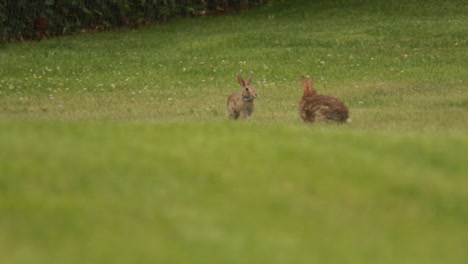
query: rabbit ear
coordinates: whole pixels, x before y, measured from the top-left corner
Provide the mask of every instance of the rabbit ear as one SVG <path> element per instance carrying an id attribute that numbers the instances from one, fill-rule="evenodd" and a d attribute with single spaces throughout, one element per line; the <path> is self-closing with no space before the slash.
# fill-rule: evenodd
<path id="1" fill-rule="evenodd" d="M 309 85 L 306 78 L 303 76 L 302 77 L 302 85 L 304 88 L 304 90 L 309 90 Z"/>
<path id="2" fill-rule="evenodd" d="M 251 73 L 247 82 L 247 85 L 250 85 L 253 77 L 253 73 Z"/>
<path id="3" fill-rule="evenodd" d="M 237 75 L 237 79 L 239 84 L 240 84 L 241 87 L 245 87 L 246 86 L 245 82 L 241 76 L 239 75 Z"/>
<path id="4" fill-rule="evenodd" d="M 314 86 L 314 78 L 312 75 L 310 78 L 310 82 L 309 91 L 310 95 L 316 95 L 317 93 L 315 89 L 313 88 Z"/>

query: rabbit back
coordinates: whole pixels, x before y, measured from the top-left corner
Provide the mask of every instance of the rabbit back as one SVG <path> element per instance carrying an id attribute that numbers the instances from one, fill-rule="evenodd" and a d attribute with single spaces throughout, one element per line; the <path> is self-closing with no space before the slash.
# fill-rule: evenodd
<path id="1" fill-rule="evenodd" d="M 346 122 L 349 118 L 349 111 L 347 106 L 343 102 L 336 98 L 332 96 L 324 95 L 315 95 L 315 96 L 303 98 L 300 104 L 300 115 L 303 120 L 307 122 L 327 121 L 332 121 L 341 123 Z"/>

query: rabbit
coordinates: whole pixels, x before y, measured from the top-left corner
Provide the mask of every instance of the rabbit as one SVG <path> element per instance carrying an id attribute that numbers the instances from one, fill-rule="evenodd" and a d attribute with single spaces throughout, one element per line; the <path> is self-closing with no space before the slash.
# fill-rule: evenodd
<path id="1" fill-rule="evenodd" d="M 251 85 L 252 78 L 254 77 L 252 73 L 246 83 L 240 75 L 237 75 L 238 82 L 243 89 L 242 92 L 235 93 L 229 96 L 227 102 L 227 114 L 228 118 L 236 120 L 240 118 L 243 119 L 249 119 L 252 114 L 254 110 L 254 99 L 256 99 L 258 95 L 256 88 Z"/>
<path id="2" fill-rule="evenodd" d="M 349 117 L 349 111 L 347 106 L 343 102 L 336 98 L 332 96 L 326 95 L 318 95 L 316 91 L 313 87 L 314 83 L 314 77 L 310 77 L 310 84 L 308 83 L 306 78 L 302 75 L 302 85 L 304 88 L 304 92 L 300 105 L 299 110 L 301 118 L 306 122 L 310 122 L 325 121 L 325 122 L 332 121 L 340 123 L 351 122 L 351 120 Z"/>

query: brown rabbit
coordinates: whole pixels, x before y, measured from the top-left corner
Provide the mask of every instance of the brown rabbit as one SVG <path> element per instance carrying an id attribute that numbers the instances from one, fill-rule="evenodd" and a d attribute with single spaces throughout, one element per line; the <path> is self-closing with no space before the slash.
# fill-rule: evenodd
<path id="1" fill-rule="evenodd" d="M 349 112 L 347 106 L 343 102 L 336 98 L 332 96 L 326 95 L 318 95 L 316 91 L 313 87 L 314 81 L 314 77 L 310 77 L 310 84 L 308 83 L 306 78 L 302 75 L 302 85 L 304 88 L 304 93 L 301 101 L 299 110 L 301 118 L 306 122 L 327 121 L 332 121 L 342 123 L 351 121 L 349 118 Z"/>
<path id="2" fill-rule="evenodd" d="M 254 110 L 254 100 L 258 95 L 257 90 L 251 84 L 252 79 L 253 75 L 252 73 L 246 83 L 239 74 L 237 75 L 237 79 L 240 85 L 244 90 L 241 92 L 235 93 L 229 96 L 227 102 L 227 115 L 229 119 L 238 119 L 239 117 L 242 119 L 248 119 L 252 114 Z"/>

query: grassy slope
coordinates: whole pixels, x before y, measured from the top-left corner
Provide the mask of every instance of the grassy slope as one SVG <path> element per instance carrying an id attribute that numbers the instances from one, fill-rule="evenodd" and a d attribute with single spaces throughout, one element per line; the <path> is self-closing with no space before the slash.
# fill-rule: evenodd
<path id="1" fill-rule="evenodd" d="M 8 142 L 2 141 L 2 149 L 7 150 L 2 159 L 9 162 L 2 165 L 2 212 L 2 259 L 8 263 L 45 262 L 92 263 L 164 260 L 170 263 L 179 262 L 206 263 L 208 258 L 213 263 L 308 263 L 312 262 L 389 263 L 399 262 L 418 263 L 461 263 L 466 256 L 465 245 L 467 235 L 466 180 L 463 154 L 467 146 L 466 137 L 446 138 L 432 136 L 381 134 L 341 131 L 318 131 L 296 127 L 263 126 L 239 124 L 158 125 L 105 123 L 95 124 L 15 124 L 2 128 L 2 138 L 10 138 Z M 35 133 L 28 132 L 33 126 Z"/>
<path id="2" fill-rule="evenodd" d="M 117 263 L 140 262 L 180 263 L 463 263 L 467 256 L 468 219 L 466 166 L 467 68 L 466 6 L 460 1 L 388 1 L 339 5 L 339 1 L 286 1 L 236 16 L 173 22 L 136 31 L 84 35 L 4 47 L 0 51 L 0 161 L 0 262 L 5 263 Z M 297 102 L 302 94 L 298 76 L 313 73 L 318 80 L 316 87 L 320 92 L 335 94 L 350 106 L 353 123 L 345 126 L 325 125 L 304 126 L 297 115 Z M 253 71 L 261 94 L 253 119 L 248 122 L 226 122 L 224 114 L 225 97 L 238 89 L 234 75 Z"/>
<path id="3" fill-rule="evenodd" d="M 411 129 L 465 128 L 467 98 L 466 89 L 467 48 L 465 7 L 462 3 L 439 5 L 393 4 L 348 5 L 341 9 L 332 4 L 297 3 L 293 1 L 249 12 L 239 16 L 174 22 L 137 31 L 87 35 L 5 47 L 2 52 L 1 87 L 5 106 L 0 113 L 2 118 L 51 119 L 134 119 L 172 121 L 199 120 L 224 120 L 225 102 L 227 94 L 239 90 L 234 76 L 240 72 L 254 72 L 261 97 L 255 119 L 290 123 L 297 121 L 297 102 L 301 96 L 300 75 L 313 74 L 318 80 L 316 85 L 319 92 L 333 94 L 344 99 L 351 108 L 356 127 Z"/>

